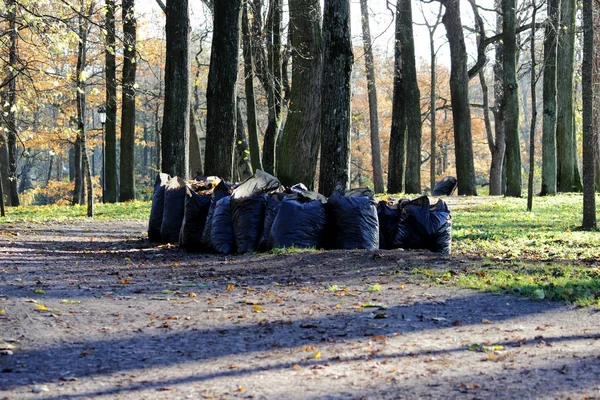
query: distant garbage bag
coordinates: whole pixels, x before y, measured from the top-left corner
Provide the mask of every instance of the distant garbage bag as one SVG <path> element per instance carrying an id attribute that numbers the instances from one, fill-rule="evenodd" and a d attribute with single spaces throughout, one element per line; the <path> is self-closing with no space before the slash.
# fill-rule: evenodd
<path id="1" fill-rule="evenodd" d="M 215 251 L 225 254 L 235 253 L 235 240 L 233 228 L 233 223 L 231 211 L 231 196 L 225 196 L 216 202 L 216 204 L 212 221 L 211 233 L 212 245 Z"/>
<path id="2" fill-rule="evenodd" d="M 283 192 L 274 192 L 268 195 L 268 196 L 264 219 L 262 232 L 259 241 L 258 245 L 258 249 L 262 251 L 270 250 L 271 246 L 269 246 L 269 237 L 273 223 L 276 217 L 282 200 L 287 194 Z"/>
<path id="3" fill-rule="evenodd" d="M 164 200 L 165 188 L 170 177 L 167 173 L 158 173 L 155 182 L 148 228 L 148 237 L 151 242 L 161 242 L 161 228 L 164 210 Z"/>
<path id="4" fill-rule="evenodd" d="M 281 190 L 281 184 L 275 177 L 261 170 L 256 170 L 255 174 L 248 178 L 232 191 L 231 209 L 236 246 L 239 253 L 243 253 L 259 249 L 259 243 L 263 230 L 268 198 L 268 193 Z"/>
<path id="5" fill-rule="evenodd" d="M 204 227 L 201 240 L 201 246 L 203 250 L 208 251 L 214 251 L 212 240 L 212 223 L 214 214 L 216 207 L 216 203 L 223 198 L 230 196 L 230 192 L 231 188 L 229 184 L 222 179 L 219 184 L 214 188 L 211 196 L 211 200 Z"/>
<path id="6" fill-rule="evenodd" d="M 335 190 L 328 200 L 326 207 L 328 217 L 327 235 L 329 238 L 327 246 L 340 249 L 379 249 L 379 225 L 377 211 L 375 202 L 372 197 L 360 195 L 366 191 L 348 191 L 349 195 L 341 195 Z"/>
<path id="7" fill-rule="evenodd" d="M 202 251 L 202 238 L 205 225 L 211 202 L 212 193 L 202 194 L 197 193 L 193 189 L 191 185 L 187 185 L 186 192 L 184 212 L 184 216 L 180 232 L 179 246 L 189 251 Z"/>
<path id="8" fill-rule="evenodd" d="M 185 206 L 186 184 L 183 180 L 177 177 L 172 177 L 168 182 L 165 188 L 164 201 L 164 209 L 161 227 L 161 235 L 162 241 L 169 243 L 178 243 L 181 226 L 183 221 Z"/>
<path id="9" fill-rule="evenodd" d="M 377 211 L 379 223 L 379 248 L 384 249 L 392 249 L 396 237 L 400 215 L 398 208 L 398 204 L 389 204 L 385 201 L 380 201 L 377 205 Z"/>
<path id="10" fill-rule="evenodd" d="M 236 187 L 232 194 L 233 198 L 236 199 L 252 196 L 254 194 L 265 193 L 269 193 L 280 189 L 281 184 L 277 178 L 261 170 L 256 170 L 254 175 L 250 176 Z"/>
<path id="11" fill-rule="evenodd" d="M 269 238 L 269 247 L 286 247 L 307 248 L 313 247 L 318 248 L 322 247 L 327 219 L 326 211 L 324 205 L 327 200 L 325 197 L 313 192 L 301 192 L 303 193 L 292 194 L 285 197 L 279 206 L 277 214 L 271 228 Z"/>
<path id="12" fill-rule="evenodd" d="M 232 197 L 231 204 L 231 209 L 235 239 L 238 253 L 243 253 L 256 250 L 258 247 L 264 224 L 265 214 L 267 205 L 268 195 L 264 193 L 258 193 L 247 197 L 239 198 Z"/>
<path id="13" fill-rule="evenodd" d="M 428 196 L 422 196 L 403 205 L 401 209 L 397 233 L 393 246 L 394 248 L 415 249 L 426 249 L 436 252 L 447 254 L 451 254 L 451 247 L 452 237 L 451 232 L 452 222 L 450 212 L 446 204 L 443 200 L 439 200 L 435 205 L 431 205 Z"/>
<path id="14" fill-rule="evenodd" d="M 432 192 L 432 196 L 450 196 L 455 190 L 457 186 L 457 178 L 450 176 L 446 176 L 437 183 L 434 188 Z"/>

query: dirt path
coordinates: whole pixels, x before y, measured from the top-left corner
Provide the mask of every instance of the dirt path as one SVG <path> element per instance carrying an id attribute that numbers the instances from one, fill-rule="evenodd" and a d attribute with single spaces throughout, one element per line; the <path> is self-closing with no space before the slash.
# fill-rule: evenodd
<path id="1" fill-rule="evenodd" d="M 175 248 L 153 246 L 143 239 L 146 224 L 86 222 L 80 225 L 0 227 L 0 399 L 225 399 L 238 398 L 263 399 L 520 398 L 600 398 L 600 313 L 593 309 L 579 309 L 552 302 L 534 302 L 507 295 L 493 295 L 425 283 L 412 277 L 413 267 L 463 268 L 478 261 L 418 252 L 388 251 L 335 251 L 277 256 L 262 254 L 229 257 L 186 253 Z"/>

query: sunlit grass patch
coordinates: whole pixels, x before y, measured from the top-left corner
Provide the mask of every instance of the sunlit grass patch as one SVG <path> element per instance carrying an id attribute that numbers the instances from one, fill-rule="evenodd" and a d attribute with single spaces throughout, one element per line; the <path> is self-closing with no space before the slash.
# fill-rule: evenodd
<path id="1" fill-rule="evenodd" d="M 454 284 L 462 287 L 484 291 L 518 294 L 537 300 L 546 299 L 560 301 L 581 306 L 600 305 L 600 268 L 565 264 L 501 263 L 490 263 L 483 267 L 468 268 L 457 271 L 453 270 L 439 271 L 426 268 L 420 268 L 413 271 L 416 276 L 441 284 Z"/>
<path id="2" fill-rule="evenodd" d="M 271 250 L 271 254 L 276 255 L 296 254 L 299 253 L 313 253 L 319 251 L 314 247 L 303 248 L 299 248 L 292 246 L 288 247 L 276 247 Z"/>
<path id="3" fill-rule="evenodd" d="M 86 218 L 87 214 L 87 206 L 83 205 L 46 205 L 42 206 L 30 206 L 10 207 L 6 208 L 6 217 L 1 219 L 0 222 L 9 223 L 17 223 L 40 222 L 48 223 L 59 222 L 67 222 L 76 220 Z M 101 220 L 148 220 L 150 212 L 150 202 L 146 201 L 133 201 L 129 202 L 108 204 L 94 204 L 94 219 Z"/>

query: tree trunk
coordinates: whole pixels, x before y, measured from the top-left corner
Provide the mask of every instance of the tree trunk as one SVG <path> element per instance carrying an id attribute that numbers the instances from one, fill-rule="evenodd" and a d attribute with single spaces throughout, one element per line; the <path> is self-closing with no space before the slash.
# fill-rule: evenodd
<path id="1" fill-rule="evenodd" d="M 535 137 L 537 118 L 537 107 L 536 84 L 537 79 L 536 68 L 535 35 L 535 26 L 536 22 L 537 6 L 533 0 L 532 5 L 532 32 L 530 38 L 531 68 L 530 74 L 531 96 L 531 108 L 530 139 L 529 169 L 528 184 L 527 207 L 528 212 L 532 210 L 533 196 L 533 185 L 535 166 Z"/>
<path id="2" fill-rule="evenodd" d="M 119 200 L 123 202 L 126 201 L 135 200 L 135 117 L 136 113 L 135 100 L 136 58 L 136 22 L 134 12 L 135 0 L 123 0 L 122 10 L 124 41 L 124 58 L 123 62 L 122 95 L 121 134 L 120 159 L 120 193 Z"/>
<path id="3" fill-rule="evenodd" d="M 370 132 L 374 191 L 382 194 L 385 190 L 382 170 L 378 115 L 377 91 L 373 52 L 371 38 L 367 0 L 360 0 L 363 41 L 363 46 L 365 54 L 365 67 L 368 91 Z"/>
<path id="4" fill-rule="evenodd" d="M 11 197 L 8 191 L 10 190 L 9 169 L 9 164 L 8 147 L 5 135 L 0 135 L 0 173 L 2 181 L 3 188 L 7 188 L 4 193 L 6 196 L 6 205 L 9 206 L 11 205 Z"/>
<path id="5" fill-rule="evenodd" d="M 14 68 L 8 68 L 7 77 L 8 82 L 7 89 L 6 105 L 4 108 L 5 115 L 3 118 L 7 133 L 8 165 L 8 175 L 9 185 L 7 189 L 11 206 L 19 206 L 20 202 L 18 194 L 17 163 L 17 141 L 16 110 L 12 107 L 16 107 L 16 73 L 14 69 L 17 64 L 17 39 L 18 35 L 16 23 L 16 9 L 17 5 L 15 0 L 7 0 L 6 3 L 8 13 L 9 27 L 8 35 L 9 43 L 9 48 L 8 65 Z"/>
<path id="6" fill-rule="evenodd" d="M 319 193 L 329 196 L 337 188 L 347 188 L 349 180 L 351 109 L 351 76 L 353 64 L 353 57 L 350 26 L 350 0 L 325 0 L 323 18 L 323 70 L 321 102 L 322 107 L 321 134 L 321 153 L 319 183 Z"/>
<path id="7" fill-rule="evenodd" d="M 557 191 L 562 192 L 577 192 L 582 190 L 577 162 L 576 144 L 574 128 L 574 64 L 576 0 L 562 0 L 560 5 L 561 27 L 558 31 L 557 66 L 557 88 L 557 118 L 556 137 L 557 159 Z"/>
<path id="8" fill-rule="evenodd" d="M 600 132 L 598 132 L 600 125 L 600 112 L 593 113 L 594 138 L 594 156 L 596 191 L 600 193 Z M 592 76 L 594 88 L 600 88 L 600 51 L 595 45 L 594 49 L 593 60 L 593 74 Z M 594 1 L 592 6 L 593 8 L 593 23 L 594 27 L 600 27 L 600 2 Z M 600 110 L 600 90 L 596 89 L 593 94 L 594 110 Z M 594 44 L 596 45 L 600 44 L 600 28 L 594 28 Z"/>
<path id="9" fill-rule="evenodd" d="M 593 0 L 583 0 L 583 47 L 582 80 L 583 122 L 583 208 L 582 229 L 591 229 L 596 228 L 597 221 L 596 216 L 595 194 L 594 141 L 593 106 L 594 88 L 593 69 L 594 47 L 594 30 L 596 29 L 593 24 Z"/>
<path id="10" fill-rule="evenodd" d="M 405 164 L 406 152 L 406 127 L 407 121 L 405 104 L 407 100 L 405 90 L 405 77 L 404 64 L 402 60 L 402 20 L 400 16 L 402 12 L 402 0 L 398 0 L 396 11 L 394 58 L 394 75 L 393 86 L 392 115 L 388 161 L 388 193 L 399 193 L 403 191 L 404 187 Z"/>
<path id="11" fill-rule="evenodd" d="M 277 175 L 282 184 L 289 186 L 299 182 L 304 183 L 310 190 L 314 189 L 315 179 L 320 143 L 321 90 L 322 70 L 323 66 L 320 24 L 321 13 L 319 0 L 289 0 L 289 6 L 293 64 L 292 69 L 292 87 L 290 97 L 290 104 L 280 149 L 280 158 L 277 163 Z"/>
<path id="12" fill-rule="evenodd" d="M 471 121 L 468 84 L 469 80 L 467 65 L 467 56 L 462 27 L 459 0 L 441 0 L 446 9 L 442 22 L 445 26 L 450 47 L 451 64 L 450 85 L 455 145 L 456 170 L 458 183 L 458 194 L 463 195 L 477 195 L 475 177 L 471 130 Z"/>
<path id="13" fill-rule="evenodd" d="M 200 143 L 200 139 L 201 129 L 200 122 L 196 117 L 194 108 L 190 106 L 190 115 L 189 119 L 190 123 L 189 156 L 189 162 L 190 176 L 195 177 L 203 174 L 203 162 Z"/>
<path id="14" fill-rule="evenodd" d="M 106 79 L 106 122 L 104 126 L 105 132 L 104 171 L 104 180 L 105 202 L 112 203 L 117 202 L 117 143 L 116 139 L 117 99 L 116 58 L 116 51 L 115 0 L 106 0 L 106 42 L 105 57 Z"/>
<path id="15" fill-rule="evenodd" d="M 502 107 L 505 117 L 506 163 L 507 177 L 506 196 L 520 197 L 522 192 L 521 157 L 521 152 L 519 140 L 519 102 L 516 63 L 517 46 L 516 41 L 516 4 L 515 0 L 503 0 L 502 4 L 503 20 L 503 87 L 504 91 Z"/>
<path id="16" fill-rule="evenodd" d="M 254 74 L 250 33 L 248 18 L 248 10 L 249 4 L 243 5 L 242 18 L 243 55 L 244 61 L 245 87 L 246 101 L 247 121 L 248 133 L 250 148 L 250 162 L 253 170 L 262 169 L 262 164 L 259 143 L 255 99 L 254 82 Z"/>
<path id="17" fill-rule="evenodd" d="M 190 133 L 189 129 L 190 101 L 190 80 L 189 39 L 190 25 L 188 0 L 167 0 L 166 7 L 166 45 L 165 82 L 165 101 L 163 113 L 162 138 L 162 171 L 172 176 L 177 176 L 184 180 L 188 179 L 189 167 L 189 147 Z"/>
<path id="18" fill-rule="evenodd" d="M 559 0 L 548 0 L 547 7 L 547 17 L 544 42 L 543 110 L 542 135 L 542 178 L 541 195 L 555 195 L 557 191 L 557 171 L 556 138 L 556 111 L 557 89 L 556 69 L 557 45 L 557 31 L 559 27 L 559 9 L 558 11 Z"/>
<path id="19" fill-rule="evenodd" d="M 490 180 L 489 195 L 503 195 L 505 187 L 503 177 L 503 166 L 505 162 L 505 151 L 506 147 L 504 121 L 505 122 L 504 110 L 502 106 L 504 94 L 503 85 L 503 68 L 502 64 L 504 47 L 502 43 L 497 43 L 495 49 L 495 62 L 493 70 L 494 74 L 494 107 L 493 111 L 494 117 L 494 139 L 491 143 L 490 149 L 491 153 Z M 496 21 L 496 29 L 499 34 L 502 30 L 502 14 L 497 12 Z M 500 11 L 501 5 L 501 0 L 495 0 L 495 8 Z"/>
<path id="20" fill-rule="evenodd" d="M 205 174 L 219 176 L 225 179 L 231 179 L 233 170 L 233 158 L 236 129 L 236 85 L 238 70 L 238 58 L 241 5 L 241 0 L 216 1 L 214 8 L 213 38 L 207 90 L 207 116 L 205 162 Z"/>
<path id="21" fill-rule="evenodd" d="M 79 204 L 79 205 L 83 204 L 83 177 L 82 164 L 81 141 L 80 134 L 79 131 L 74 144 L 74 155 L 73 164 L 74 186 L 74 192 L 72 202 L 73 205 Z"/>
<path id="22" fill-rule="evenodd" d="M 421 190 L 420 173 L 421 175 L 421 148 L 422 130 L 420 104 L 420 93 L 417 80 L 415 61 L 411 0 L 401 0 L 402 6 L 401 8 L 402 12 L 396 16 L 401 18 L 400 29 L 402 52 L 402 59 L 403 67 L 406 117 L 406 160 L 405 183 L 405 192 L 419 194 Z"/>
<path id="23" fill-rule="evenodd" d="M 241 181 L 248 177 L 253 173 L 249 158 L 250 151 L 248 147 L 241 109 L 239 98 L 236 107 L 236 116 L 237 120 L 236 127 L 236 142 L 235 149 L 234 176 L 236 181 Z"/>

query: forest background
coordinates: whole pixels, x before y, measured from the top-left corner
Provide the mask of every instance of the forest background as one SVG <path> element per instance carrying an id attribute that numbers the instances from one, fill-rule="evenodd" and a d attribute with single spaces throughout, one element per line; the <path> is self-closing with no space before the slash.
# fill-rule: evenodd
<path id="1" fill-rule="evenodd" d="M 174 2 L 69 0 L 51 1 L 5 0 L 0 6 L 2 17 L 2 121 L 0 161 L 4 199 L 7 205 L 69 203 L 91 203 L 102 200 L 110 202 L 150 198 L 155 173 L 168 170 L 173 162 L 165 158 L 178 135 L 164 129 L 179 130 L 181 122 L 174 121 L 169 96 L 177 95 L 172 82 L 189 81 L 189 116 L 183 117 L 186 158 L 184 177 L 220 172 L 206 169 L 204 164 L 229 163 L 211 149 L 208 94 L 210 70 L 226 69 L 212 60 L 218 28 L 236 36 L 235 111 L 231 116 L 236 130 L 230 173 L 218 174 L 239 181 L 259 168 L 278 175 L 282 181 L 299 182 L 320 190 L 318 161 L 308 166 L 286 153 L 285 139 L 294 111 L 294 92 L 303 92 L 310 97 L 321 90 L 300 79 L 294 85 L 294 72 L 301 68 L 302 50 L 290 33 L 304 20 L 324 29 L 315 42 L 326 45 L 327 16 L 349 7 L 352 64 L 350 77 L 351 105 L 348 125 L 349 163 L 346 186 L 371 186 L 378 192 L 426 193 L 445 175 L 459 176 L 459 194 L 486 192 L 521 196 L 522 176 L 529 176 L 529 193 L 549 194 L 583 190 L 581 177 L 583 142 L 582 90 L 583 24 L 580 2 L 560 2 L 559 20 L 553 20 L 557 2 L 519 1 L 511 9 L 510 1 L 484 2 L 422 2 L 373 0 L 357 2 L 305 0 L 232 2 L 222 7 L 208 0 Z M 469 73 L 469 81 L 460 83 L 468 96 L 468 136 L 456 136 L 461 129 L 450 83 L 453 64 L 449 27 L 453 27 L 448 10 L 457 10 Z M 547 71 L 554 68 L 555 101 L 559 104 L 553 125 L 556 181 L 549 189 L 543 180 L 544 155 L 545 119 L 538 117 L 548 114 Z M 169 76 L 169 14 L 175 19 L 171 26 L 189 27 L 188 58 L 189 75 Z M 398 86 L 399 69 L 409 81 L 411 61 L 416 74 L 419 123 L 410 126 L 411 98 L 404 98 L 402 111 L 394 110 L 394 101 L 411 86 Z M 514 11 L 513 31 L 516 89 L 508 94 L 505 75 L 507 38 L 506 6 Z M 318 158 L 319 136 L 326 137 L 324 124 L 317 121 L 308 153 L 300 144 L 308 137 L 296 136 L 293 149 L 303 158 Z M 600 180 L 597 131 L 593 140 L 595 179 Z M 572 58 L 556 62 L 548 56 L 553 45 L 558 57 L 565 51 Z M 472 157 L 472 165 L 465 174 L 456 164 Z M 400 68 L 394 60 L 411 58 L 407 37 L 412 43 L 412 60 Z M 219 18 L 234 10 L 238 2 L 238 21 Z M 468 157 L 457 156 L 460 146 L 472 150 Z M 394 120 L 408 119 L 394 134 Z M 286 176 L 285 165 L 294 170 L 309 171 Z M 514 106 L 513 119 L 506 122 L 506 110 Z M 598 20 L 598 2 L 593 2 L 596 25 Z M 268 130 L 275 117 L 275 137 Z M 274 73 L 273 62 L 279 67 L 280 75 Z M 281 46 L 273 52 L 273 39 Z"/>

